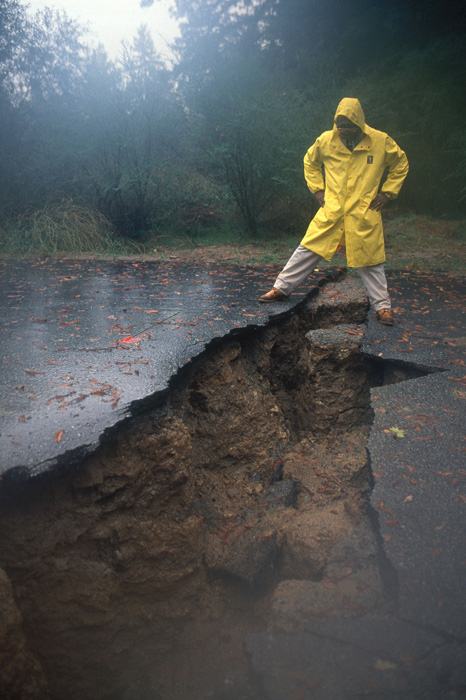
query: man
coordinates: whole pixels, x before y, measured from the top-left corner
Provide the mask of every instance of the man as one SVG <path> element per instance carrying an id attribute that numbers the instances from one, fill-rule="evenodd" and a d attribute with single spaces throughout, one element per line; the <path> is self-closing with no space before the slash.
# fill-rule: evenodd
<path id="1" fill-rule="evenodd" d="M 307 185 L 318 201 L 320 208 L 311 222 L 302 241 L 278 277 L 271 291 L 259 298 L 261 302 L 269 303 L 286 300 L 296 287 L 304 281 L 322 259 L 330 261 L 339 246 L 345 247 L 348 266 L 357 268 L 379 322 L 392 326 L 394 322 L 384 269 L 385 253 L 381 211 L 388 201 L 397 197 L 409 168 L 406 155 L 389 135 L 368 126 L 359 100 L 345 97 L 337 108 L 333 130 L 324 132 L 307 152 L 304 159 L 304 169 Z M 380 189 L 381 180 L 387 169 L 388 174 Z"/>

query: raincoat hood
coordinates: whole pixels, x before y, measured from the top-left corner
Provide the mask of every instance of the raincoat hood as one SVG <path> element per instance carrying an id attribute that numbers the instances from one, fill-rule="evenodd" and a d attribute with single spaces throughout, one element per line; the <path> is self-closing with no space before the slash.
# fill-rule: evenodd
<path id="1" fill-rule="evenodd" d="M 344 116 L 359 127 L 364 133 L 366 124 L 364 112 L 358 99 L 354 98 L 343 98 L 337 108 L 335 115 L 335 123 L 338 116 Z"/>

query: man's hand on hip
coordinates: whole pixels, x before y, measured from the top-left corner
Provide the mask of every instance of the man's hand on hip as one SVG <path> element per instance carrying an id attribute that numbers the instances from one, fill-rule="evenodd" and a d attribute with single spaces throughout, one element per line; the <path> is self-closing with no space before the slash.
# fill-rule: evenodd
<path id="1" fill-rule="evenodd" d="M 377 211 L 381 211 L 386 204 L 390 201 L 389 197 L 382 193 L 378 193 L 377 195 L 371 203 L 369 207 L 371 209 Z"/>
<path id="2" fill-rule="evenodd" d="M 314 195 L 318 203 L 321 207 L 324 207 L 325 201 L 325 194 L 324 190 L 321 190 L 316 192 L 315 191 Z"/>

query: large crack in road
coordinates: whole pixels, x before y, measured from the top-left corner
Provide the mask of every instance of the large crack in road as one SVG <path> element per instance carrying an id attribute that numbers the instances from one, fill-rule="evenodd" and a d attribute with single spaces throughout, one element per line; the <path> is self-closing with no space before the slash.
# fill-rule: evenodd
<path id="1" fill-rule="evenodd" d="M 309 631 L 330 643 L 329 629 L 319 631 L 320 620 L 362 620 L 366 625 L 393 612 L 396 604 L 396 575 L 384 554 L 376 520 L 369 503 L 371 477 L 366 445 L 372 420 L 371 387 L 424 375 L 423 369 L 372 361 L 360 353 L 367 305 L 349 281 L 346 300 L 315 299 L 287 319 L 216 343 L 178 373 L 163 404 L 124 423 L 119 431 L 79 464 L 21 483 L 6 483 L 1 491 L 0 596 L 5 613 L 2 634 L 4 698 L 68 700 L 222 700 L 259 700 L 280 697 L 280 690 L 271 691 L 264 674 L 274 664 L 276 639 L 294 637 L 302 647 L 309 641 Z M 318 697 L 312 680 L 305 676 L 296 683 L 304 698 Z"/>

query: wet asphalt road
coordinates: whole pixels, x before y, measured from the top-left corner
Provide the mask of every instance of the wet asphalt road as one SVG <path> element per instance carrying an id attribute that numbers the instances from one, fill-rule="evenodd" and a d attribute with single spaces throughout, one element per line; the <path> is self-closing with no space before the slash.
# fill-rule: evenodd
<path id="1" fill-rule="evenodd" d="M 465 639 L 466 609 L 466 437 L 466 279 L 430 274 L 416 275 L 400 275 L 390 280 L 397 321 L 393 328 L 385 329 L 373 321 L 369 322 L 363 342 L 363 352 L 390 362 L 424 368 L 427 375 L 373 389 L 372 394 L 374 420 L 368 445 L 374 478 L 371 502 L 379 517 L 380 530 L 387 556 L 395 565 L 400 593 L 400 617 L 459 639 Z"/>
<path id="2" fill-rule="evenodd" d="M 129 416 L 158 401 L 178 369 L 198 355 L 214 340 L 249 327 L 260 327 L 294 308 L 319 281 L 319 276 L 289 302 L 276 305 L 258 304 L 257 297 L 269 289 L 274 280 L 273 275 L 250 268 L 221 265 L 180 264 L 175 262 L 40 261 L 4 262 L 0 263 L 0 288 L 2 300 L 1 345 L 0 474 L 13 469 L 16 474 L 35 474 L 55 466 L 60 459 L 76 458 L 96 447 L 102 434 Z"/>

